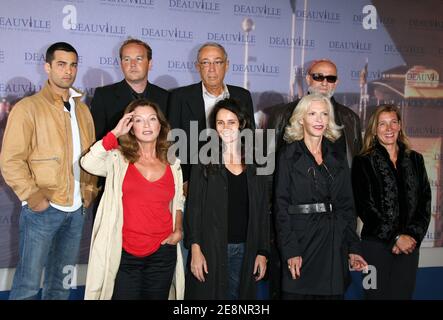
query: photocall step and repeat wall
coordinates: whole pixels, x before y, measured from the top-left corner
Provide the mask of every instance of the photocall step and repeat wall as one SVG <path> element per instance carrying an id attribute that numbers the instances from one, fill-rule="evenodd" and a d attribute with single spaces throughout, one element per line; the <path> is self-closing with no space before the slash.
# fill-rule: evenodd
<path id="1" fill-rule="evenodd" d="M 432 189 L 432 220 L 422 247 L 443 247 L 442 191 L 443 103 L 443 86 L 439 78 L 443 71 L 443 2 L 438 0 L 373 0 L 174 0 L 2 0 L 0 15 L 0 134 L 2 138 L 9 112 L 20 99 L 41 89 L 47 77 L 44 71 L 45 51 L 50 44 L 59 41 L 70 42 L 79 52 L 78 74 L 74 85 L 86 93 L 85 102 L 90 103 L 96 87 L 119 81 L 123 78 L 119 64 L 118 50 L 122 42 L 129 37 L 143 39 L 153 48 L 153 67 L 149 74 L 149 81 L 168 89 L 200 81 L 194 65 L 198 46 L 207 41 L 217 42 L 226 47 L 229 57 L 229 70 L 226 77 L 227 83 L 248 88 L 253 96 L 257 126 L 264 127 L 274 105 L 290 101 L 306 92 L 305 75 L 306 68 L 314 59 L 329 58 L 338 65 L 339 84 L 335 96 L 337 100 L 353 109 L 365 124 L 377 103 L 396 103 L 401 109 L 406 130 L 412 141 L 413 148 L 424 154 Z M 0 177 L 0 291 L 9 290 L 10 274 L 17 263 L 19 214 L 21 203 Z M 82 244 L 80 263 L 87 263 L 92 220 L 89 214 Z"/>

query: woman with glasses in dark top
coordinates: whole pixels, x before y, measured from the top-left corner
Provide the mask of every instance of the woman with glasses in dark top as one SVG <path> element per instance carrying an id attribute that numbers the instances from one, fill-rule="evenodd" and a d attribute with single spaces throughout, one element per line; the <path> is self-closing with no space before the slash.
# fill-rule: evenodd
<path id="1" fill-rule="evenodd" d="M 376 287 L 371 287 L 365 290 L 366 299 L 411 299 L 414 291 L 416 276 L 419 260 L 419 248 L 428 228 L 431 212 L 431 191 L 422 155 L 410 149 L 398 108 L 393 105 L 383 105 L 378 107 L 370 118 L 365 134 L 363 150 L 359 156 L 355 157 L 353 164 L 352 175 L 356 206 L 358 214 L 364 223 L 362 231 L 362 245 L 363 253 L 369 264 L 375 267 L 376 273 Z"/>
<path id="2" fill-rule="evenodd" d="M 360 254 L 360 241 L 356 231 L 356 219 L 349 171 L 346 155 L 335 142 L 341 135 L 341 128 L 335 124 L 332 104 L 329 99 L 323 95 L 313 93 L 302 98 L 295 109 L 286 128 L 284 137 L 287 143 L 280 150 L 275 178 L 274 208 L 276 219 L 276 231 L 282 258 L 283 269 L 282 278 L 282 298 L 287 300 L 324 299 L 342 299 L 350 280 L 349 265 L 355 270 L 360 271 L 366 268 L 367 264 Z"/>

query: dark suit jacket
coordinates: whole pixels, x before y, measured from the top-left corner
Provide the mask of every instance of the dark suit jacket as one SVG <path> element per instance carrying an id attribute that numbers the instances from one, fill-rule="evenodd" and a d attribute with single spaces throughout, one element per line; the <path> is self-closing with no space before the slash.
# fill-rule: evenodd
<path id="1" fill-rule="evenodd" d="M 202 83 L 200 82 L 187 86 L 178 88 L 172 91 L 169 99 L 167 115 L 172 128 L 179 128 L 184 130 L 187 136 L 188 151 L 189 149 L 190 141 L 190 121 L 198 121 L 198 129 L 199 133 L 206 128 L 206 118 L 202 87 Z M 251 95 L 249 91 L 240 87 L 227 85 L 230 97 L 240 102 L 244 107 L 250 118 L 252 126 L 255 127 L 254 120 L 254 110 Z M 189 165 L 184 164 L 184 159 L 182 159 L 183 176 L 183 180 L 187 181 L 189 177 L 190 171 Z M 189 162 L 189 150 L 188 152 L 188 158 L 186 162 Z M 199 143 L 199 148 L 202 146 Z"/>
<path id="2" fill-rule="evenodd" d="M 91 104 L 91 111 L 95 125 L 96 135 L 96 139 L 99 140 L 117 125 L 123 114 L 123 112 L 127 105 L 135 99 L 132 94 L 131 89 L 125 80 L 120 81 L 120 82 L 105 86 L 96 88 Z M 147 99 L 159 105 L 162 112 L 166 115 L 169 92 L 159 87 L 148 82 L 147 87 Z"/>

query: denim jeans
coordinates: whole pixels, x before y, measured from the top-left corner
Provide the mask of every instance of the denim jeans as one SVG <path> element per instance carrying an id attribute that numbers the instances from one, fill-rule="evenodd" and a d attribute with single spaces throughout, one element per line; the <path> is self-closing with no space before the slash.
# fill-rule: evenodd
<path id="1" fill-rule="evenodd" d="M 42 299 L 46 300 L 53 299 L 69 299 L 70 290 L 70 284 L 73 276 L 72 271 L 77 261 L 84 222 L 83 207 L 73 212 L 66 212 L 50 207 L 42 212 L 34 212 L 26 205 L 22 207 L 19 222 L 19 260 L 14 277 L 9 299 L 13 300 L 24 299 L 36 299 L 40 288 L 42 271 L 45 270 L 42 294 Z"/>
<path id="2" fill-rule="evenodd" d="M 232 300 L 239 300 L 239 292 L 240 284 L 241 272 L 245 250 L 245 243 L 228 243 L 228 266 L 229 286 L 227 299 Z"/>

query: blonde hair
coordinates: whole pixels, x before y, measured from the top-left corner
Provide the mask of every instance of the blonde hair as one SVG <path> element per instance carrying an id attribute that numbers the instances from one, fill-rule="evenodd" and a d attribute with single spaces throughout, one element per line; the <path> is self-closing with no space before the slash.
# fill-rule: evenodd
<path id="1" fill-rule="evenodd" d="M 405 147 L 406 152 L 410 152 L 410 145 L 409 140 L 405 133 L 401 118 L 400 112 L 397 106 L 389 104 L 385 104 L 377 107 L 370 117 L 365 133 L 363 143 L 363 147 L 360 154 L 367 154 L 373 151 L 375 146 L 377 129 L 378 125 L 378 121 L 381 113 L 395 113 L 400 124 L 401 125 L 397 141 L 402 143 Z"/>
<path id="2" fill-rule="evenodd" d="M 335 119 L 333 107 L 330 99 L 322 95 L 318 94 L 310 94 L 303 97 L 298 103 L 293 112 L 291 117 L 290 117 L 288 126 L 285 129 L 284 140 L 289 143 L 291 143 L 298 140 L 302 140 L 304 137 L 304 131 L 302 123 L 303 119 L 307 113 L 309 108 L 314 101 L 322 102 L 325 103 L 328 109 L 329 121 L 323 135 L 327 138 L 332 141 L 336 141 L 341 135 L 341 130 L 344 126 L 339 126 L 335 123 Z"/>

